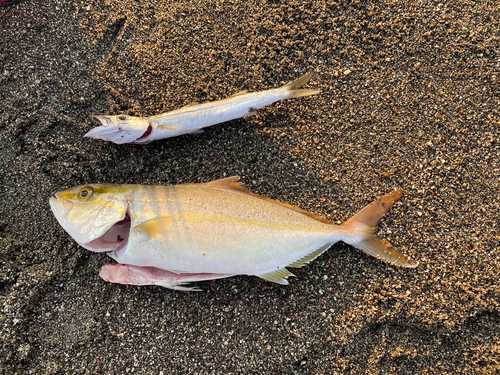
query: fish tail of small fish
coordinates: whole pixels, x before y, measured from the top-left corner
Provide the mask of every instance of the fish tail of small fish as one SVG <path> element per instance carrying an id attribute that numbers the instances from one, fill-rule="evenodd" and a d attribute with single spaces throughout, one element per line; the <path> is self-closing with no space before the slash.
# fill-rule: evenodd
<path id="1" fill-rule="evenodd" d="M 349 241 L 344 241 L 370 255 L 395 265 L 402 266 L 408 268 L 414 268 L 418 265 L 413 263 L 405 256 L 397 251 L 388 243 L 380 239 L 375 233 L 377 225 L 380 220 L 396 201 L 403 194 L 403 190 L 397 190 L 373 202 L 362 209 L 351 218 L 341 225 L 346 228 L 348 232 L 353 233 L 355 240 Z"/>
<path id="2" fill-rule="evenodd" d="M 315 73 L 310 72 L 303 75 L 297 79 L 283 86 L 282 88 L 287 90 L 288 96 L 287 94 L 287 99 L 318 94 L 322 91 L 318 89 L 301 89 L 302 85 L 303 86 L 314 77 Z"/>

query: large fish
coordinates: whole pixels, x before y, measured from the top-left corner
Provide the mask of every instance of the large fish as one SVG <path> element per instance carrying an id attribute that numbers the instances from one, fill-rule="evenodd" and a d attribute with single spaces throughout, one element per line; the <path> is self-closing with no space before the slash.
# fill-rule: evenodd
<path id="1" fill-rule="evenodd" d="M 123 115 L 107 116 L 101 115 L 93 117 L 103 124 L 91 130 L 84 137 L 100 139 L 118 144 L 131 143 L 137 144 L 148 143 L 154 140 L 172 137 L 184 134 L 199 132 L 203 128 L 238 118 L 255 114 L 256 110 L 275 102 L 282 100 L 317 94 L 321 90 L 299 89 L 312 78 L 313 73 L 307 73 L 298 79 L 279 88 L 251 93 L 244 91 L 225 99 L 199 104 L 195 104 L 152 117 L 139 117 Z"/>
<path id="2" fill-rule="evenodd" d="M 101 278 L 112 282 L 137 285 L 159 285 L 172 289 L 195 290 L 182 285 L 189 282 L 229 277 L 235 275 L 254 275 L 279 284 L 288 285 L 287 278 L 292 275 L 285 267 L 300 267 L 316 258 L 338 241 L 342 241 L 378 258 L 393 264 L 409 268 L 417 267 L 389 245 L 378 238 L 375 233 L 377 223 L 403 192 L 395 191 L 370 204 L 341 225 L 335 225 L 301 209 L 254 194 L 243 188 L 235 176 L 206 183 L 169 186 L 118 185 L 102 184 L 79 186 L 54 194 L 50 199 L 50 206 L 59 223 L 82 247 L 95 252 L 106 252 L 119 263 L 105 265 L 100 272 Z"/>

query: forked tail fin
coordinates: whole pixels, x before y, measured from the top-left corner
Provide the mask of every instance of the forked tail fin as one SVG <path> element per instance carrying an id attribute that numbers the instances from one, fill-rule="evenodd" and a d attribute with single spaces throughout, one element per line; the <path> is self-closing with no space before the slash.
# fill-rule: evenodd
<path id="1" fill-rule="evenodd" d="M 318 89 L 299 89 L 304 85 L 316 74 L 314 73 L 306 73 L 297 79 L 287 84 L 282 87 L 287 89 L 289 93 L 289 96 L 287 96 L 287 99 L 318 94 L 322 91 Z"/>
<path id="2" fill-rule="evenodd" d="M 403 190 L 397 190 L 373 202 L 361 210 L 351 218 L 341 225 L 348 228 L 351 232 L 358 234 L 357 239 L 348 243 L 351 245 L 374 257 L 396 265 L 411 268 L 417 267 L 417 264 L 411 262 L 402 254 L 397 251 L 388 243 L 378 238 L 375 232 L 377 224 L 380 220 L 388 211 L 397 199 L 403 194 Z"/>

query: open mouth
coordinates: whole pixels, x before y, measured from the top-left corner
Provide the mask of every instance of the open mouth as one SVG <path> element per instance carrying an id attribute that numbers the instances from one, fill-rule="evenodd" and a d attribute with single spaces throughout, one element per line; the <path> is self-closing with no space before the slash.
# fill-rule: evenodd
<path id="1" fill-rule="evenodd" d="M 117 144 L 138 143 L 144 143 L 148 142 L 148 137 L 153 133 L 153 127 L 144 121 L 137 122 L 116 122 L 106 116 L 93 116 L 93 119 L 99 121 L 102 125 L 92 129 L 84 135 L 84 137 L 104 140 L 113 142 Z"/>
<path id="2" fill-rule="evenodd" d="M 101 236 L 90 242 L 81 245 L 85 248 L 92 251 L 97 252 L 104 252 L 116 250 L 120 250 L 126 246 L 128 242 L 131 225 L 131 221 L 128 211 L 124 219 L 116 223 Z"/>

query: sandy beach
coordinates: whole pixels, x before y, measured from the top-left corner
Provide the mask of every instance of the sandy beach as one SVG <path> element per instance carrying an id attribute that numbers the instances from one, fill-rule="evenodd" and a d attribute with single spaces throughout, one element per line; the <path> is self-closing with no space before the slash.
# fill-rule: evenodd
<path id="1" fill-rule="evenodd" d="M 281 1 L 52 0 L 24 0 L 0 11 L 0 374 L 492 374 L 500 372 L 500 110 L 500 5 L 495 1 Z M 294 269 L 288 286 L 276 285 L 255 277 L 243 276 L 198 283 L 203 292 L 179 292 L 155 286 L 141 287 L 106 283 L 98 276 L 101 266 L 114 261 L 107 256 L 82 249 L 57 223 L 47 202 L 52 193 L 85 183 L 121 183 L 159 185 L 205 182 L 236 175 L 250 191 L 309 211 L 339 225 L 373 200 L 398 188 L 407 191 L 380 223 L 378 234 L 419 265 L 414 269 L 393 267 L 340 242 L 304 268 Z M 322 94 L 275 103 L 255 115 L 206 128 L 203 134 L 185 135 L 144 145 L 122 145 L 82 137 L 98 123 L 90 116 L 101 114 L 155 115 L 195 103 L 221 99 L 243 90 L 256 91 L 282 86 L 308 72 L 318 73 L 305 87 L 322 89 Z"/>

